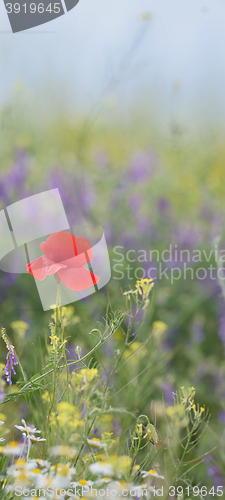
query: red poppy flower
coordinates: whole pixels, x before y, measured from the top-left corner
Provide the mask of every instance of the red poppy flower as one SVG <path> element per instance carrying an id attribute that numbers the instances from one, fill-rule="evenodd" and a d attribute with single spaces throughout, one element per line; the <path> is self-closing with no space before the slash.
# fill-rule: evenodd
<path id="1" fill-rule="evenodd" d="M 45 254 L 27 265 L 27 269 L 32 276 L 38 280 L 43 281 L 47 275 L 53 275 L 57 273 L 59 277 L 66 287 L 74 291 L 79 291 L 84 290 L 98 283 L 100 278 L 91 272 L 83 266 L 92 260 L 92 247 L 89 241 L 85 238 L 81 236 L 76 237 L 72 234 L 67 232 L 60 231 L 50 235 L 45 242 L 40 243 L 40 248 Z"/>

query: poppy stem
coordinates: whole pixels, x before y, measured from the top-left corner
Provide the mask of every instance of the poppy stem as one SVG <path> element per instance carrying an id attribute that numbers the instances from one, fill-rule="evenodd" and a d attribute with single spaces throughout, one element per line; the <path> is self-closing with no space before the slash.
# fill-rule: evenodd
<path id="1" fill-rule="evenodd" d="M 64 331 L 64 325 L 63 318 L 61 301 L 60 288 L 60 278 L 58 282 L 57 280 L 58 286 L 58 300 L 60 315 L 61 330 L 62 334 L 61 341 L 62 342 L 63 354 L 65 362 L 66 369 L 67 375 L 67 386 L 68 402 L 70 402 L 69 389 L 69 372 L 66 354 L 65 350 Z"/>
<path id="2" fill-rule="evenodd" d="M 44 458 L 45 442 L 46 442 L 48 429 L 49 427 L 51 414 L 54 406 L 56 393 L 57 389 L 57 369 L 56 367 L 57 363 L 57 359 L 56 352 L 54 349 L 54 357 L 53 378 L 53 391 L 52 400 L 48 415 L 47 420 L 44 438 L 45 438 L 45 441 L 43 441 L 42 454 L 42 459 Z M 55 338 L 57 335 L 58 319 L 59 313 L 58 308 L 59 310 L 60 299 L 59 292 L 59 288 L 57 290 L 56 304 L 55 313 Z M 58 285 L 58 288 L 60 284 L 57 279 L 55 274 L 54 276 L 57 281 Z M 57 404 L 57 396 L 56 398 L 56 406 Z"/>
<path id="3" fill-rule="evenodd" d="M 59 276 L 57 272 L 56 274 L 55 272 L 54 277 L 58 284 L 60 284 L 60 280 L 61 281 Z"/>

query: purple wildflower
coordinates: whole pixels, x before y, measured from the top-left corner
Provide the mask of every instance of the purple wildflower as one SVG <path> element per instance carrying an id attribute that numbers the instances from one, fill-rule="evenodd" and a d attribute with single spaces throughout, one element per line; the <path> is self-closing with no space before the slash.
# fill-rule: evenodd
<path id="1" fill-rule="evenodd" d="M 49 184 L 51 188 L 58 188 L 65 208 L 70 225 L 82 223 L 84 217 L 88 215 L 94 205 L 95 201 L 95 193 L 94 186 L 93 182 L 89 179 L 82 180 L 70 175 L 66 177 L 58 170 L 54 168 L 50 173 Z"/>
<path id="2" fill-rule="evenodd" d="M 15 365 L 19 364 L 18 363 L 14 349 L 14 348 L 15 347 L 11 346 L 9 351 L 6 356 L 7 362 L 5 369 L 5 370 L 7 381 L 9 384 L 10 385 L 12 384 L 11 375 L 11 370 L 15 376 L 16 372 L 14 366 Z"/>
<path id="3" fill-rule="evenodd" d="M 21 189 L 22 187 L 26 181 L 28 166 L 28 156 L 25 151 L 24 151 L 20 149 L 15 152 L 15 162 L 12 166 L 6 178 L 6 180 L 8 184 L 9 189 L 12 188 L 13 190 L 18 189 L 18 185 Z"/>
<path id="4" fill-rule="evenodd" d="M 5 396 L 3 388 L 0 386 L 0 402 L 1 404 L 4 400 Z"/>
<path id="5" fill-rule="evenodd" d="M 163 390 L 165 402 L 167 406 L 173 406 L 174 402 L 174 391 L 175 393 L 174 386 L 168 381 L 164 381 L 161 386 L 162 390 Z"/>
<path id="6" fill-rule="evenodd" d="M 169 209 L 170 205 L 169 201 L 168 199 L 164 197 L 160 197 L 158 200 L 157 205 L 157 207 L 159 211 L 160 212 L 164 213 L 165 212 Z"/>
<path id="7" fill-rule="evenodd" d="M 215 465 L 210 465 L 210 467 L 208 467 L 208 473 L 210 477 L 214 480 L 214 484 L 216 487 L 221 486 L 225 485 L 224 484 L 223 478 L 217 466 Z"/>
<path id="8" fill-rule="evenodd" d="M 225 411 L 222 409 L 220 409 L 218 413 L 218 421 L 222 423 L 223 424 L 225 424 Z"/>
<path id="9" fill-rule="evenodd" d="M 20 198 L 25 197 L 27 193 L 25 185 L 26 183 L 28 172 L 28 156 L 26 152 L 22 149 L 18 149 L 15 153 L 15 159 L 14 163 L 4 179 L 4 188 L 7 194 L 8 199 L 3 200 L 8 203 L 14 198 L 15 194 L 19 192 Z"/>
<path id="10" fill-rule="evenodd" d="M 193 327 L 193 339 L 195 343 L 200 343 L 204 341 L 205 339 L 204 327 L 202 318 L 198 317 L 196 317 L 193 322 L 192 329 Z"/>
<path id="11" fill-rule="evenodd" d="M 8 352 L 6 358 L 7 362 L 5 367 L 5 371 L 7 380 L 10 386 L 12 383 L 11 376 L 11 372 L 13 372 L 14 376 L 16 374 L 14 366 L 18 364 L 18 362 L 14 346 L 13 346 L 8 337 L 6 333 L 5 328 L 2 328 L 2 337 L 6 345 Z"/>
<path id="12" fill-rule="evenodd" d="M 131 176 L 134 181 L 138 183 L 142 183 L 146 181 L 153 172 L 155 170 L 156 162 L 156 156 L 153 152 L 149 151 L 145 151 L 143 152 L 141 151 L 136 154 L 133 159 L 131 165 Z"/>
<path id="13" fill-rule="evenodd" d="M 195 225 L 192 225 L 188 224 L 189 225 L 180 224 L 173 228 L 174 235 L 176 239 L 179 243 L 182 248 L 195 248 L 200 244 L 202 240 L 202 236 L 200 228 Z"/>

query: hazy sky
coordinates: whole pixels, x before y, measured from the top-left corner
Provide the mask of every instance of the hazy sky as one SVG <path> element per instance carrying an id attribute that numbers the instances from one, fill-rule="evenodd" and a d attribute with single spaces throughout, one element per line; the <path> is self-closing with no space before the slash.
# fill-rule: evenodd
<path id="1" fill-rule="evenodd" d="M 38 99 L 40 95 L 40 89 L 45 88 L 46 96 L 51 89 L 61 103 L 65 97 L 72 105 L 77 102 L 85 104 L 93 102 L 113 75 L 117 75 L 121 63 L 145 25 L 145 21 L 141 20 L 141 13 L 148 12 L 152 14 L 152 20 L 149 24 L 149 28 L 138 49 L 132 56 L 132 65 L 123 76 L 121 85 L 116 89 L 120 99 L 133 101 L 144 92 L 151 97 L 157 93 L 158 103 L 168 111 L 171 99 L 171 90 L 174 81 L 178 80 L 182 83 L 179 95 L 181 110 L 195 109 L 197 102 L 207 114 L 207 108 L 216 115 L 225 112 L 225 0 L 80 0 L 78 5 L 67 14 L 43 26 L 17 34 L 12 34 L 2 0 L 0 1 L 0 101 L 13 91 L 15 82 L 22 80 L 29 91 Z"/>

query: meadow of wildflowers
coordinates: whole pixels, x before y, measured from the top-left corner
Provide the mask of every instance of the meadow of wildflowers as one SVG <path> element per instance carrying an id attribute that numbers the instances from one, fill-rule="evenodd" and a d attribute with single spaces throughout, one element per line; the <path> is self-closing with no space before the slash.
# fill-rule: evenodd
<path id="1" fill-rule="evenodd" d="M 18 498 L 91 498 L 97 489 L 97 498 L 124 496 L 136 498 L 160 496 L 164 498 L 199 498 L 223 495 L 225 472 L 225 298 L 222 272 L 224 241 L 224 204 L 223 200 L 224 148 L 215 138 L 187 138 L 172 131 L 169 137 L 154 134 L 149 138 L 129 130 L 115 130 L 103 124 L 86 133 L 81 124 L 59 119 L 53 122 L 50 134 L 46 128 L 34 130 L 23 123 L 15 125 L 11 116 L 11 122 L 4 122 L 4 133 L 1 142 L 0 204 L 2 209 L 21 198 L 58 187 L 70 224 L 80 224 L 88 219 L 93 225 L 101 224 L 106 235 L 112 271 L 111 280 L 105 288 L 76 303 L 61 307 L 59 293 L 51 311 L 43 311 L 32 275 L 0 272 L 1 311 L 0 390 L 0 490 L 2 500 Z"/>

